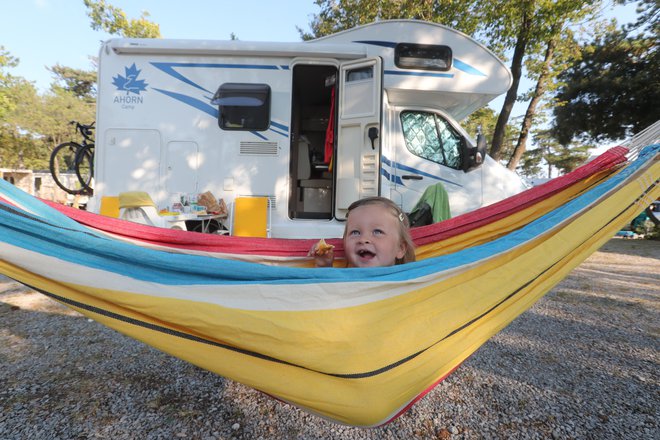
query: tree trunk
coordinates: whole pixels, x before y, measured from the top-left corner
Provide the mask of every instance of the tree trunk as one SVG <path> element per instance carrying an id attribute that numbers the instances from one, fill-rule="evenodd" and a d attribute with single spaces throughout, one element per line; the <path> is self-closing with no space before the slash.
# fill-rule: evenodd
<path id="1" fill-rule="evenodd" d="M 513 154 L 506 167 L 514 172 L 522 156 L 526 150 L 526 144 L 538 103 L 545 92 L 548 78 L 556 44 L 556 36 L 548 40 L 543 66 L 536 84 L 535 90 L 530 101 L 522 123 L 521 129 L 518 141 Z"/>
<path id="2" fill-rule="evenodd" d="M 522 63 L 525 53 L 530 31 L 530 21 L 527 10 L 523 15 L 511 64 L 511 71 L 513 78 L 512 84 L 506 95 L 502 109 L 498 117 L 493 136 L 490 154 L 495 160 L 499 160 L 501 155 L 501 150 L 504 142 L 506 127 L 514 105 L 517 98 L 517 92 L 522 74 Z"/>

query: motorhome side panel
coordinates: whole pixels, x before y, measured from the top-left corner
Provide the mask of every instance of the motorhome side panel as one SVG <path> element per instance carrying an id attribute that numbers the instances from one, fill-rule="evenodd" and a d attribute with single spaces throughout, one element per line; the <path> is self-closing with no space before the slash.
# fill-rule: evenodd
<path id="1" fill-rule="evenodd" d="M 194 56 L 150 54 L 118 54 L 109 49 L 101 52 L 97 125 L 96 197 L 134 190 L 148 191 L 160 207 L 166 206 L 175 193 L 211 191 L 226 198 L 238 195 L 267 195 L 275 201 L 286 200 L 288 190 L 289 156 L 289 129 L 291 86 L 290 59 L 267 58 Z M 218 106 L 210 103 L 218 88 L 225 83 L 265 84 L 270 90 L 270 110 L 267 130 L 221 129 L 218 125 Z"/>

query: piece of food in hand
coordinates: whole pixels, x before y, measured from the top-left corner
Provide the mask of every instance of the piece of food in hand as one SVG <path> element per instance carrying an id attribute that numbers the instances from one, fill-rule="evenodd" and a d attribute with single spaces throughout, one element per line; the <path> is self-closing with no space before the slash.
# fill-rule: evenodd
<path id="1" fill-rule="evenodd" d="M 334 245 L 329 245 L 331 244 L 326 243 L 324 239 L 322 239 L 317 243 L 315 251 L 315 255 L 321 256 L 326 255 L 331 251 L 334 249 Z"/>

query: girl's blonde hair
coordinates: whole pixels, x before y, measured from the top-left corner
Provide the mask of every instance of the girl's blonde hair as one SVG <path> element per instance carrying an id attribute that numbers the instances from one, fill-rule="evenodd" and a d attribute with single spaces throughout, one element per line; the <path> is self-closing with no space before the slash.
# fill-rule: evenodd
<path id="1" fill-rule="evenodd" d="M 389 210 L 398 220 L 400 241 L 405 247 L 406 251 L 402 259 L 396 258 L 395 264 L 397 265 L 416 261 L 415 251 L 415 247 L 409 231 L 410 227 L 409 220 L 406 214 L 395 203 L 388 199 L 383 197 L 367 197 L 354 202 L 348 207 L 347 218 L 352 210 L 358 207 L 368 205 L 379 204 Z"/>

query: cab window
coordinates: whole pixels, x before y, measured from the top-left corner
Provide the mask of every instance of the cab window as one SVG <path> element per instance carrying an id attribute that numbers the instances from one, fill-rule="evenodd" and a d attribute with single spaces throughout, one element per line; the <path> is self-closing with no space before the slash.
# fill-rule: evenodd
<path id="1" fill-rule="evenodd" d="M 443 118 L 437 114 L 428 112 L 410 111 L 401 112 L 401 123 L 407 149 L 412 153 L 422 158 L 456 169 L 462 169 L 461 151 L 462 139 L 459 133 Z"/>

